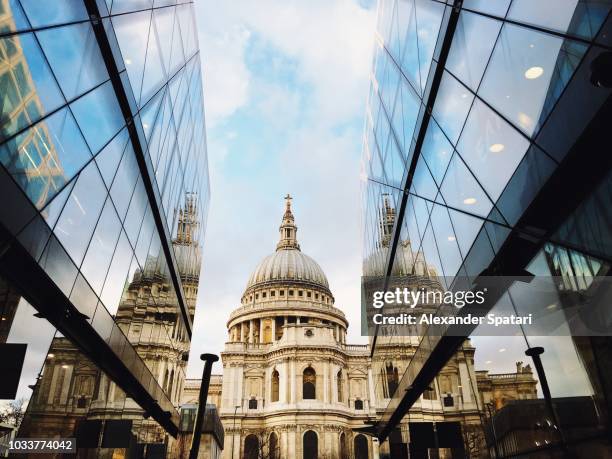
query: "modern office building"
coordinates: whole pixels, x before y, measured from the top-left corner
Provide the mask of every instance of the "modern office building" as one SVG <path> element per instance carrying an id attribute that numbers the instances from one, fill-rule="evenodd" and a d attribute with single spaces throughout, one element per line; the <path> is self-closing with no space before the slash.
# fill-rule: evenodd
<path id="1" fill-rule="evenodd" d="M 51 2 L 0 0 L 0 186 L 3 202 L 0 218 L 0 355 L 2 374 L 0 381 L 0 409 L 4 430 L 13 425 L 16 437 L 75 437 L 81 457 L 179 457 L 179 397 L 184 387 L 201 262 L 200 247 L 203 240 L 210 192 L 208 176 L 201 71 L 192 2 L 64 0 Z"/>
<path id="2" fill-rule="evenodd" d="M 604 300 L 610 288 L 602 279 L 611 272 L 611 156 L 607 153 L 611 140 L 611 1 L 552 1 L 510 0 L 490 1 L 380 0 L 378 7 L 377 38 L 365 127 L 363 163 L 364 241 L 364 274 L 379 277 L 386 286 L 397 280 L 397 272 L 417 273 L 419 264 L 433 268 L 445 290 L 454 291 L 489 284 L 485 312 L 514 311 L 541 319 L 534 326 L 514 325 L 501 336 L 490 336 L 476 325 L 457 335 L 452 327 L 428 327 L 418 335 L 418 347 L 402 373 L 387 405 L 370 430 L 381 443 L 381 457 L 499 457 L 607 457 L 612 455 L 610 416 L 611 359 L 610 313 Z M 439 428 L 436 419 L 415 416 L 414 410 L 424 393 L 441 383 L 442 369 L 464 349 L 467 337 L 476 350 L 474 357 L 477 370 L 469 385 L 454 386 L 452 390 L 480 400 L 478 433 L 471 437 L 464 421 L 458 433 Z M 536 381 L 537 399 L 482 398 L 477 392 L 496 388 L 515 377 L 518 391 L 530 391 L 531 379 L 522 377 L 527 363 Z M 388 336 L 374 333 L 371 340 L 373 361 L 393 342 L 415 339 L 411 336 Z M 439 314 L 468 314 L 471 307 L 441 309 Z M 382 224 L 387 206 L 395 211 L 391 225 Z M 484 382 L 484 375 L 496 373 L 491 382 Z M 479 436 L 484 437 L 484 448 L 477 445 Z"/>

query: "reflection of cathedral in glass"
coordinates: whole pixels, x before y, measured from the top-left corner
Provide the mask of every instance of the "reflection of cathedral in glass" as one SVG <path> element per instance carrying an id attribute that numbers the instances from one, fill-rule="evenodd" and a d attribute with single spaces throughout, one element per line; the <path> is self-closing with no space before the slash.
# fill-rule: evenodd
<path id="1" fill-rule="evenodd" d="M 30 437 L 51 437 L 55 435 L 72 437 L 89 429 L 104 431 L 106 425 L 114 426 L 116 432 L 131 435 L 130 430 L 136 433 L 135 443 L 144 450 L 167 450 L 169 458 L 178 455 L 177 443 L 153 420 L 148 420 L 143 410 L 65 338 L 56 336 L 53 341 L 26 415 L 18 435 Z M 164 263 L 160 263 L 159 257 L 148 256 L 143 269 L 137 269 L 124 289 L 115 320 L 134 348 L 175 406 L 179 406 L 179 398 L 185 384 L 185 370 L 189 355 L 189 343 L 175 297 L 169 294 L 169 275 Z M 190 313 L 193 318 L 198 287 L 200 263 L 200 250 L 198 240 L 197 195 L 188 194 L 179 213 L 178 230 L 173 242 Z M 113 439 L 103 437 L 98 444 L 80 445 L 81 449 L 99 447 L 96 457 L 113 457 Z"/>

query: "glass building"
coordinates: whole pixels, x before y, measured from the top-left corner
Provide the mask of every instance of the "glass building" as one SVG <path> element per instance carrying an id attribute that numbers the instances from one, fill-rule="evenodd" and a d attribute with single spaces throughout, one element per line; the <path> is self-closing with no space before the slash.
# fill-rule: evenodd
<path id="1" fill-rule="evenodd" d="M 378 25 L 363 144 L 364 275 L 381 277 L 387 286 L 415 275 L 435 278 L 445 290 L 459 290 L 489 277 L 496 280 L 484 306 L 490 312 L 511 310 L 540 317 L 556 327 L 549 335 L 536 326 L 516 325 L 502 336 L 489 336 L 475 325 L 460 337 L 444 327 L 425 327 L 415 337 L 374 333 L 371 339 L 373 365 L 382 366 L 375 384 L 384 387 L 386 406 L 370 430 L 380 441 L 381 457 L 612 457 L 610 417 L 612 377 L 609 309 L 594 301 L 608 289 L 600 280 L 610 274 L 612 255 L 612 159 L 608 152 L 611 139 L 612 2 L 581 0 L 474 0 L 454 1 L 416 0 L 380 0 L 378 7 Z M 513 395 L 498 396 L 483 384 L 488 374 L 500 385 L 524 375 L 526 366 L 537 382 L 535 398 L 518 388 Z M 468 361 L 463 379 L 442 380 L 447 367 Z M 393 344 L 414 343 L 411 354 L 394 356 L 387 351 Z M 586 333 L 573 325 L 570 316 L 590 325 Z M 523 276 L 536 282 L 522 282 L 508 276 Z M 458 314 L 456 308 L 438 314 Z"/>
<path id="2" fill-rule="evenodd" d="M 210 193 L 206 149 L 201 70 L 192 2 L 169 0 L 0 0 L 0 186 L 3 202 L 0 214 L 0 409 L 0 433 L 20 437 L 75 437 L 80 457 L 176 457 L 180 420 L 177 404 L 185 381 L 201 261 L 200 257 Z"/>

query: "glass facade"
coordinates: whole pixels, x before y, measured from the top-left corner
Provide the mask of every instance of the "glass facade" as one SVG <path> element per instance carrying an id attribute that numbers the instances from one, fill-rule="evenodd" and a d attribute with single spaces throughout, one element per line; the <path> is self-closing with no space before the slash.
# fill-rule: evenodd
<path id="1" fill-rule="evenodd" d="M 4 201 L 0 215 L 0 351 L 5 379 L 0 385 L 0 421 L 7 432 L 18 437 L 77 437 L 78 454 L 84 457 L 122 457 L 134 454 L 175 456 L 180 417 L 176 408 L 184 382 L 201 264 L 200 245 L 203 240 L 210 194 L 207 161 L 201 69 L 192 2 L 147 0 L 59 0 L 45 3 L 35 0 L 0 0 L 0 186 Z"/>
<path id="2" fill-rule="evenodd" d="M 380 0 L 378 8 L 378 26 L 363 145 L 362 177 L 364 276 L 383 277 L 389 287 L 427 279 L 443 290 L 461 289 L 482 276 L 531 276 L 551 282 L 552 297 L 534 302 L 532 285 L 515 281 L 505 287 L 489 306 L 492 311 L 512 309 L 523 313 L 580 310 L 601 326 L 602 336 L 578 336 L 568 324 L 563 336 L 541 336 L 518 324 L 512 336 L 480 336 L 475 328 L 470 338 L 449 336 L 433 325 L 410 336 L 374 335 L 371 339 L 376 392 L 385 402 L 374 430 L 381 443 L 381 457 L 566 457 L 606 457 L 610 456 L 610 316 L 605 310 L 588 311 L 589 299 L 598 294 L 597 277 L 610 275 L 610 206 L 612 166 L 606 152 L 609 144 L 610 82 L 603 76 L 609 69 L 612 1 L 490 1 Z M 411 350 L 403 356 L 393 350 L 403 346 Z"/>

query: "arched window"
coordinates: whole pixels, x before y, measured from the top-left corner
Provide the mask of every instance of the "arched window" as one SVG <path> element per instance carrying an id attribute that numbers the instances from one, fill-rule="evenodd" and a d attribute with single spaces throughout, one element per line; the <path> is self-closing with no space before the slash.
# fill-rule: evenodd
<path id="1" fill-rule="evenodd" d="M 245 438 L 243 459 L 257 459 L 260 457 L 259 452 L 259 441 L 256 435 L 250 434 Z"/>
<path id="2" fill-rule="evenodd" d="M 271 402 L 275 402 L 279 401 L 279 375 L 278 371 L 274 370 L 272 374 L 272 385 Z"/>
<path id="3" fill-rule="evenodd" d="M 316 432 L 309 430 L 304 434 L 303 439 L 303 459 L 318 459 L 318 438 Z"/>
<path id="4" fill-rule="evenodd" d="M 271 459 L 278 459 L 280 456 L 280 451 L 277 434 L 273 432 L 270 434 L 269 441 L 269 448 L 268 446 L 269 452 L 268 457 Z"/>
<path id="5" fill-rule="evenodd" d="M 309 367 L 304 370 L 303 375 L 303 399 L 316 399 L 316 373 L 314 369 Z"/>
<path id="6" fill-rule="evenodd" d="M 337 374 L 337 390 L 338 402 L 343 402 L 343 379 L 342 370 L 340 370 Z"/>
<path id="7" fill-rule="evenodd" d="M 368 443 L 366 437 L 361 434 L 357 434 L 354 439 L 354 455 L 355 459 L 368 459 L 369 455 L 368 450 Z"/>
<path id="8" fill-rule="evenodd" d="M 349 459 L 348 448 L 346 437 L 345 433 L 341 433 L 340 436 L 340 459 Z"/>
<path id="9" fill-rule="evenodd" d="M 354 403 L 355 410 L 363 410 L 364 404 L 363 406 L 363 401 L 359 399 L 356 399 Z"/>
<path id="10" fill-rule="evenodd" d="M 399 378 L 398 369 L 391 363 L 386 364 L 386 371 L 387 387 L 388 397 L 391 398 L 397 388 L 399 382 Z"/>

